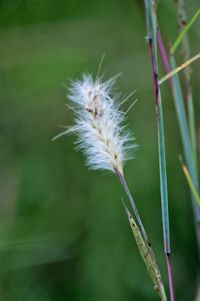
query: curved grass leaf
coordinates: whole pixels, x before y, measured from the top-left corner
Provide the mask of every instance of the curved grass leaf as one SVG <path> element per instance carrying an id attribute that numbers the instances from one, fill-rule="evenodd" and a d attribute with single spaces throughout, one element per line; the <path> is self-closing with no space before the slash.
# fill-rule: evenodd
<path id="1" fill-rule="evenodd" d="M 152 249 L 150 244 L 147 244 L 147 243 L 144 239 L 134 219 L 125 205 L 124 205 L 128 218 L 129 222 L 139 250 L 141 256 L 145 264 L 154 285 L 154 289 L 156 290 L 162 301 L 167 301 L 167 300 L 162 280 L 161 274 L 158 267 L 155 256 Z"/>

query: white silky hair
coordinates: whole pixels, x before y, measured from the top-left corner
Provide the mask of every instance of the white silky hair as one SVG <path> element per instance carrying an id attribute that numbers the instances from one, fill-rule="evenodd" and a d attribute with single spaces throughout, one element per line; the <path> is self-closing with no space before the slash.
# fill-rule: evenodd
<path id="1" fill-rule="evenodd" d="M 123 174 L 123 165 L 125 161 L 133 157 L 130 150 L 137 146 L 133 142 L 134 138 L 127 129 L 124 124 L 125 114 L 119 110 L 120 105 L 115 96 L 113 96 L 112 89 L 116 81 L 116 77 L 104 82 L 103 83 L 102 78 L 93 79 L 91 75 L 86 75 L 84 74 L 80 80 L 72 81 L 67 98 L 74 104 L 73 109 L 75 116 L 75 125 L 66 130 L 63 134 L 76 133 L 78 137 L 77 148 L 83 150 L 86 156 L 88 166 L 92 169 L 103 169 L 110 170 L 114 172 L 117 170 Z"/>

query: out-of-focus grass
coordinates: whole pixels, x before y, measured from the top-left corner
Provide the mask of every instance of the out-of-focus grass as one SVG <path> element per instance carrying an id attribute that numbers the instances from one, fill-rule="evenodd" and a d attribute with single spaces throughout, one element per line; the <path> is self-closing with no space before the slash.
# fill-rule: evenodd
<path id="1" fill-rule="evenodd" d="M 126 171 L 129 184 L 134 193 L 138 207 L 156 251 L 165 281 L 166 273 L 162 250 L 162 233 L 160 211 L 157 144 L 154 105 L 149 61 L 145 36 L 145 26 L 141 4 L 135 3 L 98 1 L 94 4 L 84 1 L 84 11 L 82 2 L 69 2 L 71 9 L 56 13 L 61 2 L 53 2 L 46 8 L 42 1 L 30 18 L 22 14 L 19 8 L 15 9 L 22 1 L 8 1 L 0 11 L 4 16 L 1 22 L 0 39 L 1 43 L 0 52 L 1 61 L 0 68 L 0 146 L 0 200 L 0 298 L 5 301 L 32 300 L 42 301 L 61 300 L 155 300 L 150 281 L 131 234 L 121 202 L 121 196 L 125 197 L 114 176 L 103 172 L 88 171 L 84 164 L 83 156 L 73 150 L 74 137 L 67 137 L 52 143 L 50 139 L 59 132 L 59 124 L 72 124 L 72 113 L 64 108 L 66 89 L 62 86 L 68 84 L 68 78 L 75 78 L 83 72 L 96 73 L 101 56 L 106 51 L 106 57 L 102 69 L 108 77 L 123 72 L 117 83 L 126 95 L 136 88 L 140 100 L 130 113 L 128 119 L 129 126 L 135 133 L 140 147 L 136 159 L 127 164 Z M 170 211 L 172 223 L 172 243 L 174 251 L 175 283 L 179 300 L 192 300 L 194 292 L 197 256 L 191 206 L 189 200 L 189 193 L 176 156 L 182 150 L 177 123 L 172 100 L 168 90 L 165 86 L 163 90 L 166 127 L 166 134 Z M 166 1 L 162 13 L 165 18 L 173 18 L 173 13 Z M 25 1 L 30 12 L 34 1 Z"/>

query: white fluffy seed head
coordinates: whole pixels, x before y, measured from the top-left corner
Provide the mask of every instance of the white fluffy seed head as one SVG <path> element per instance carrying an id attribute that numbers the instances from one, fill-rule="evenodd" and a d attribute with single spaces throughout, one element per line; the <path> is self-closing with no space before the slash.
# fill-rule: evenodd
<path id="1" fill-rule="evenodd" d="M 86 156 L 88 166 L 93 169 L 106 169 L 114 172 L 117 170 L 123 174 L 123 165 L 125 161 L 131 158 L 130 153 L 130 149 L 132 149 L 136 146 L 132 143 L 133 138 L 123 125 L 124 117 L 124 113 L 119 110 L 119 105 L 112 93 L 112 87 L 115 82 L 114 78 L 102 83 L 101 78 L 93 80 L 92 75 L 83 75 L 82 80 L 72 81 L 68 97 L 74 104 L 75 120 L 75 125 L 63 133 L 75 133 L 79 136 L 77 142 L 78 148 L 83 150 Z"/>

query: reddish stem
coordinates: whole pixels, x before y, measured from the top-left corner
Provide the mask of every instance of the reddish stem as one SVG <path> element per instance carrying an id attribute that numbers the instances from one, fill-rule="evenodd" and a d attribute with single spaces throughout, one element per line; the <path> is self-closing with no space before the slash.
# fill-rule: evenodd
<path id="1" fill-rule="evenodd" d="M 170 299 L 171 301 L 175 301 L 174 287 L 173 282 L 172 267 L 171 262 L 171 258 L 170 254 L 168 254 L 166 255 L 167 261 L 168 277 L 169 281 L 170 293 Z"/>
<path id="2" fill-rule="evenodd" d="M 162 59 L 166 72 L 167 73 L 171 72 L 171 68 L 169 63 L 167 55 L 164 44 L 162 38 L 162 37 L 159 30 L 158 29 L 157 36 L 157 40 L 160 52 Z M 170 77 L 169 79 L 170 87 L 172 91 L 173 94 L 173 79 Z"/>

